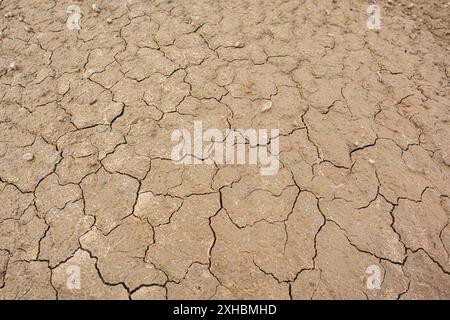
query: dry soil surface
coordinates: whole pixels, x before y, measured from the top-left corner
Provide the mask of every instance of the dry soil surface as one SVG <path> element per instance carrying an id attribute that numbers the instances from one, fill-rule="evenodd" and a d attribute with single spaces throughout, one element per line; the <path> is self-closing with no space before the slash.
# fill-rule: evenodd
<path id="1" fill-rule="evenodd" d="M 443 0 L 379 1 L 383 25 L 379 33 L 366 27 L 368 1 L 302 0 L 237 0 L 97 1 L 87 1 L 2 0 L 0 4 L 0 299 L 271 299 L 450 299 L 450 103 L 449 96 L 450 4 Z M 178 166 L 170 160 L 172 130 L 191 127 L 197 119 L 206 128 L 280 128 L 279 172 L 265 177 L 255 165 L 203 164 Z M 80 6 L 82 28 L 70 30 L 66 24 L 69 4 Z M 69 279 L 74 269 L 79 268 L 80 281 Z"/>

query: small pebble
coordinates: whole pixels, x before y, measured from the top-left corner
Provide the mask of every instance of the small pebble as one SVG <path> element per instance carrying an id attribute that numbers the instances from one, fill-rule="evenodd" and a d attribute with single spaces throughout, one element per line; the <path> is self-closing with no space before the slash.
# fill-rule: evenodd
<path id="1" fill-rule="evenodd" d="M 97 98 L 93 98 L 89 103 L 91 105 L 95 104 L 97 102 Z"/>
<path id="2" fill-rule="evenodd" d="M 24 17 L 23 16 L 19 16 L 18 20 L 21 22 L 25 21 L 24 20 Z"/>
<path id="3" fill-rule="evenodd" d="M 105 21 L 109 24 L 113 23 L 112 22 L 112 19 L 110 18 L 109 18 Z"/>
<path id="4" fill-rule="evenodd" d="M 272 107 L 272 102 L 270 101 L 265 101 L 263 104 L 261 111 L 263 113 L 271 109 Z"/>
<path id="5" fill-rule="evenodd" d="M 377 71 L 378 80 L 380 83 L 384 83 L 382 76 L 380 71 Z"/>
<path id="6" fill-rule="evenodd" d="M 28 26 L 26 26 L 24 27 L 25 31 L 30 32 L 34 31 L 33 30 L 32 27 Z"/>
<path id="7" fill-rule="evenodd" d="M 24 159 L 22 160 L 31 161 L 34 159 L 34 155 L 31 153 L 25 153 L 25 155 L 24 153 L 22 157 Z"/>
<path id="8" fill-rule="evenodd" d="M 95 4 L 93 4 L 92 7 L 93 11 L 98 12 L 96 13 L 100 13 L 101 11 L 101 7 L 99 5 Z"/>
<path id="9" fill-rule="evenodd" d="M 17 70 L 17 66 L 15 62 L 11 62 L 9 66 L 9 70 Z"/>
<path id="10" fill-rule="evenodd" d="M 415 4 L 414 3 L 410 3 L 407 7 L 407 9 L 411 9 L 415 7 Z"/>
<path id="11" fill-rule="evenodd" d="M 376 163 L 375 162 L 374 160 L 370 159 L 367 161 L 372 164 Z"/>

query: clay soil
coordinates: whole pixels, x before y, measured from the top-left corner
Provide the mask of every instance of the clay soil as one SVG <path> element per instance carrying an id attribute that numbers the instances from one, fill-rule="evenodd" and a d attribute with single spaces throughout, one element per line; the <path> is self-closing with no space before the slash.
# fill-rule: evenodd
<path id="1" fill-rule="evenodd" d="M 450 85 L 450 4 L 447 0 L 376 1 L 381 9 L 381 31 L 367 29 L 367 0 L 234 0 L 96 1 L 87 1 L 2 0 L 0 10 L 0 299 L 450 299 Z M 204 128 L 279 128 L 279 173 L 262 176 L 257 165 L 207 164 L 181 165 L 171 162 L 172 131 L 192 128 L 194 121 L 202 121 Z M 68 5 L 76 4 L 82 13 L 79 30 L 67 28 Z M 72 268 L 79 268 L 79 287 L 70 282 Z"/>

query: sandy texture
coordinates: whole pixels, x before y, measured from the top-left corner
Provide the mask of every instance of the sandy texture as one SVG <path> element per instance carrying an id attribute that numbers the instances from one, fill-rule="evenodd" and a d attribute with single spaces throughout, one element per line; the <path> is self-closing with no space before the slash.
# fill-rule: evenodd
<path id="1" fill-rule="evenodd" d="M 450 85 L 450 5 L 447 0 L 379 1 L 383 25 L 379 33 L 366 27 L 368 1 L 359 0 L 231 0 L 97 1 L 86 1 L 2 0 L 0 10 L 0 299 L 450 299 Z M 280 129 L 279 172 L 265 177 L 256 166 L 211 164 L 177 165 L 170 160 L 173 129 L 192 128 L 194 121 L 203 121 L 203 128 L 275 128 Z M 67 29 L 68 5 L 77 4 L 81 11 L 80 30 Z M 369 266 L 379 268 L 380 288 L 369 287 Z M 79 283 L 67 279 L 79 271 Z"/>

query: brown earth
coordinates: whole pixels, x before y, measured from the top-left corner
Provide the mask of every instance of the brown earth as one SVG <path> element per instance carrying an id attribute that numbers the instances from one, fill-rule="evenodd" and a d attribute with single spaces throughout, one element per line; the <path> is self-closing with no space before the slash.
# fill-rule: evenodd
<path id="1" fill-rule="evenodd" d="M 368 1 L 302 0 L 234 0 L 98 1 L 99 13 L 92 9 L 93 1 L 2 0 L 0 6 L 0 299 L 450 299 L 450 88 L 450 4 L 443 0 L 378 1 L 383 18 L 380 33 L 366 27 Z M 172 130 L 191 127 L 197 119 L 207 128 L 280 128 L 279 174 L 263 177 L 256 166 L 204 164 L 179 166 L 170 160 Z M 66 23 L 70 3 L 82 8 L 81 30 L 68 30 Z M 381 289 L 368 288 L 368 266 L 377 266 L 381 271 Z M 80 267 L 80 290 L 67 287 L 67 269 L 72 266 Z"/>

